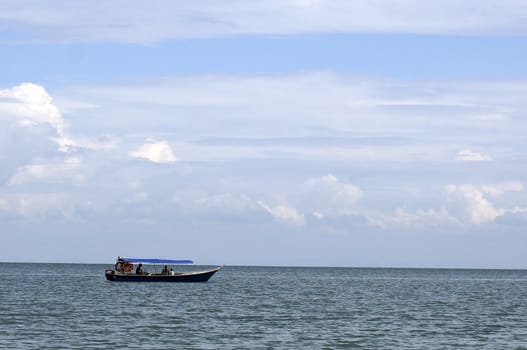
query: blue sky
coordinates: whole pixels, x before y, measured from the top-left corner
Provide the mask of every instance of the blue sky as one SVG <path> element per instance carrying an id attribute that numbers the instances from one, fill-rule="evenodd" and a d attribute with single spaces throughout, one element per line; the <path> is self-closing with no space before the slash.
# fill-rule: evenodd
<path id="1" fill-rule="evenodd" d="M 527 6 L 521 1 L 444 1 L 435 3 L 415 1 L 297 1 L 233 2 L 219 6 L 215 1 L 149 3 L 110 1 L 85 8 L 79 2 L 7 1 L 0 4 L 0 208 L 0 261 L 107 262 L 120 255 L 195 259 L 198 263 L 216 264 L 526 268 L 523 248 L 527 245 L 526 147 L 527 39 Z"/>

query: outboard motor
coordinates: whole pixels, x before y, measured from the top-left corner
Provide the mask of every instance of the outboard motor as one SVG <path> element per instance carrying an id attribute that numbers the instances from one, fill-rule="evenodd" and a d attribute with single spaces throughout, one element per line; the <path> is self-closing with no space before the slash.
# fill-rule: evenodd
<path id="1" fill-rule="evenodd" d="M 112 270 L 105 270 L 105 275 L 107 280 L 112 281 L 115 279 L 115 272 Z"/>

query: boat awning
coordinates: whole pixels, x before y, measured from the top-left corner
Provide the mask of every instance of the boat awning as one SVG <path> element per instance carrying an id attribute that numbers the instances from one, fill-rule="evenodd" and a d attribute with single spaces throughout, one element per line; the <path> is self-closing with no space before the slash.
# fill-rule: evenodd
<path id="1" fill-rule="evenodd" d="M 193 264 L 193 260 L 182 260 L 162 259 L 140 258 L 121 258 L 125 261 L 134 263 L 155 264 Z"/>

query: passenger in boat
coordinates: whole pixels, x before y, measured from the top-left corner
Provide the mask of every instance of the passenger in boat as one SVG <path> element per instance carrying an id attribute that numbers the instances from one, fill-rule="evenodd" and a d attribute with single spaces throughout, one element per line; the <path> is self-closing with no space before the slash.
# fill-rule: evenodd
<path id="1" fill-rule="evenodd" d="M 136 272 L 134 272 L 138 275 L 143 275 L 144 273 L 144 271 L 142 269 L 142 263 L 139 263 L 136 269 Z"/>
<path id="2" fill-rule="evenodd" d="M 165 275 L 168 275 L 169 273 L 168 266 L 166 265 L 164 265 L 164 267 L 161 273 L 161 274 Z"/>
<path id="3" fill-rule="evenodd" d="M 174 276 L 175 274 L 175 273 L 171 267 L 170 271 L 170 275 Z"/>

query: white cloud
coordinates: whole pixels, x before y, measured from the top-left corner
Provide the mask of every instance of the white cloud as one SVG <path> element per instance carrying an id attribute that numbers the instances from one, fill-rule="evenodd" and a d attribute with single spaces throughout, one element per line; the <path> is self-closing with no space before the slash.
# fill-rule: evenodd
<path id="1" fill-rule="evenodd" d="M 305 218 L 303 214 L 299 212 L 296 208 L 290 206 L 284 205 L 280 205 L 272 207 L 268 205 L 261 201 L 258 201 L 258 205 L 259 205 L 269 213 L 275 220 L 299 226 L 304 226 L 306 222 L 305 223 Z"/>
<path id="2" fill-rule="evenodd" d="M 469 185 L 463 185 L 459 186 L 451 185 L 446 188 L 450 194 L 458 196 L 466 202 L 466 210 L 470 217 L 471 222 L 475 224 L 480 224 L 492 222 L 499 216 L 503 215 L 506 211 L 503 209 L 495 208 L 493 204 L 489 200 L 484 197 L 484 193 L 476 187 Z"/>
<path id="3" fill-rule="evenodd" d="M 173 163 L 177 161 L 177 159 L 173 151 L 168 142 L 164 141 L 158 141 L 151 139 L 147 139 L 145 144 L 141 146 L 135 151 L 128 152 L 131 157 L 146 159 L 156 163 L 161 163 L 166 164 Z"/>
<path id="4" fill-rule="evenodd" d="M 81 184 L 95 211 L 120 206 L 119 215 L 126 215 L 128 208 L 154 219 L 158 212 L 165 214 L 176 206 L 186 217 L 220 221 L 268 223 L 270 216 L 283 223 L 364 229 L 450 226 L 457 221 L 477 225 L 494 222 L 505 214 L 521 213 L 524 208 L 510 196 L 524 188 L 519 181 L 471 188 L 453 187 L 447 205 L 429 187 L 442 187 L 442 175 L 451 183 L 462 183 L 467 177 L 516 178 L 523 168 L 526 125 L 520 111 L 525 110 L 526 82 L 384 82 L 318 72 L 297 75 L 219 76 L 175 77 L 124 86 L 108 86 L 73 89 L 71 99 L 101 106 L 95 114 L 81 109 L 72 121 L 80 121 L 92 133 L 95 125 L 110 135 L 120 134 L 119 143 L 111 138 L 92 139 L 68 136 L 69 126 L 60 138 L 54 118 L 46 118 L 55 112 L 31 119 L 28 127 L 17 125 L 25 113 L 0 115 L 0 173 L 8 193 L 49 185 Z M 0 99 L 0 104 L 54 104 L 45 91 L 38 98 L 28 98 L 7 88 Z M 47 141 L 53 138 L 70 157 L 65 162 L 52 143 L 54 153 L 42 154 L 29 131 L 41 131 Z M 477 145 L 496 158 L 495 163 L 482 162 L 471 168 L 450 162 L 457 152 L 460 160 L 485 160 L 488 156 L 469 148 L 458 150 L 464 144 Z M 127 156 L 159 163 L 177 162 L 174 149 L 191 161 L 180 167 L 150 167 L 147 162 L 129 162 Z M 20 156 L 19 138 L 36 145 L 32 154 L 6 171 L 5 163 Z M 178 201 L 167 198 L 166 187 L 174 194 L 176 186 L 188 188 L 189 194 Z M 477 116 L 503 112 L 510 118 L 481 118 Z M 73 186 L 62 186 L 73 197 L 81 192 Z M 3 201 L 1 208 L 17 205 Z M 324 176 L 308 178 L 312 174 L 329 174 Z M 106 132 L 106 125 L 112 125 L 116 128 Z M 499 167 L 505 158 L 508 162 L 506 167 Z M 127 115 L 126 123 L 117 116 Z M 132 181 L 137 188 L 126 187 Z"/>
<path id="5" fill-rule="evenodd" d="M 0 112 L 6 113 L 18 117 L 21 126 L 29 126 L 39 124 L 49 124 L 56 130 L 58 135 L 62 137 L 64 130 L 64 121 L 58 108 L 54 105 L 51 97 L 44 88 L 38 85 L 30 83 L 23 83 L 12 88 L 0 90 Z"/>
<path id="6" fill-rule="evenodd" d="M 31 163 L 36 159 L 45 159 L 49 157 L 54 157 L 58 154 L 56 144 L 52 139 L 60 135 L 63 130 L 64 122 L 58 110 L 53 104 L 51 98 L 41 86 L 25 83 L 8 89 L 0 89 L 0 185 L 8 179 L 21 167 Z"/>
<path id="7" fill-rule="evenodd" d="M 456 160 L 465 161 L 490 161 L 493 159 L 492 158 L 488 156 L 478 152 L 473 151 L 470 149 L 466 148 L 459 151 L 456 156 Z"/>
<path id="8" fill-rule="evenodd" d="M 527 90 L 527 82 L 521 81 L 470 82 L 450 81 L 388 82 L 371 79 L 361 79 L 329 72 L 312 72 L 303 74 L 243 76 L 181 76 L 127 85 L 94 86 L 75 89 L 76 99 L 108 106 L 98 110 L 97 117 L 103 123 L 115 119 L 115 115 L 129 115 L 129 120 L 142 121 L 147 116 L 163 123 L 172 135 L 145 132 L 144 123 L 132 122 L 125 124 L 113 122 L 114 129 L 106 132 L 110 134 L 122 133 L 124 128 L 132 133 L 165 140 L 185 154 L 186 159 L 201 161 L 238 158 L 266 158 L 270 156 L 288 157 L 307 160 L 316 159 L 371 162 L 382 161 L 430 162 L 457 159 L 461 161 L 479 161 L 501 159 L 522 159 L 522 143 L 527 127 L 520 112 L 527 107 L 524 97 Z M 510 117 L 490 122 L 477 117 L 483 115 L 491 115 L 506 110 Z M 467 137 L 471 143 L 484 146 L 485 151 L 458 147 L 467 143 Z M 226 142 L 214 143 L 218 139 Z"/>
<path id="9" fill-rule="evenodd" d="M 39 191 L 46 186 L 63 185 L 71 185 L 75 186 L 86 185 L 89 175 L 97 173 L 99 167 L 104 162 L 103 157 L 96 155 L 92 151 L 88 155 L 87 150 L 97 151 L 115 149 L 117 142 L 108 136 L 94 139 L 89 137 L 75 137 L 67 133 L 67 124 L 49 93 L 41 86 L 30 83 L 24 83 L 13 87 L 0 90 L 0 193 L 4 184 L 9 193 L 26 192 L 28 187 L 34 188 L 32 191 Z M 43 196 L 36 199 L 15 201 L 10 203 L 17 208 L 25 208 L 26 203 L 43 201 Z M 85 164 L 84 159 L 90 159 Z M 30 190 L 27 195 L 31 195 Z"/>
<path id="10" fill-rule="evenodd" d="M 499 217 L 507 213 L 519 212 L 525 209 L 517 206 L 512 209 L 500 208 L 491 202 L 488 196 L 498 196 L 502 195 L 507 191 L 523 191 L 523 186 L 521 183 L 513 182 L 501 184 L 480 186 L 468 185 L 447 185 L 446 190 L 453 200 L 462 201 L 464 205 L 463 209 L 469 217 L 470 222 L 477 225 L 494 222 Z"/>
<path id="11" fill-rule="evenodd" d="M 65 133 L 66 123 L 60 111 L 54 102 L 50 94 L 46 91 L 44 87 L 31 83 L 24 83 L 10 88 L 0 90 L 0 113 L 0 117 L 9 118 L 16 120 L 19 127 L 28 129 L 39 125 L 49 125 L 55 132 L 54 136 L 49 135 L 49 139 L 57 143 L 59 152 L 68 153 L 78 148 L 97 150 L 114 148 L 117 143 L 113 140 L 108 140 L 104 139 L 94 140 L 74 137 Z"/>
<path id="12" fill-rule="evenodd" d="M 66 2 L 58 6 L 54 2 L 46 1 L 32 2 L 29 10 L 26 1 L 4 1 L 0 3 L 0 24 L 14 28 L 24 28 L 25 37 L 30 33 L 31 41 L 95 41 L 147 43 L 177 38 L 212 37 L 229 35 L 323 33 L 400 33 L 441 34 L 525 34 L 527 30 L 524 19 L 527 8 L 525 2 L 518 0 L 444 0 L 440 2 L 425 2 L 417 0 L 349 1 L 344 0 L 310 1 L 293 0 L 289 1 L 273 0 L 262 2 L 231 1 L 218 3 L 212 0 L 199 2 L 159 0 L 146 3 L 115 0 L 102 3 L 81 4 Z M 18 35 L 16 40 L 22 40 L 23 35 Z"/>

